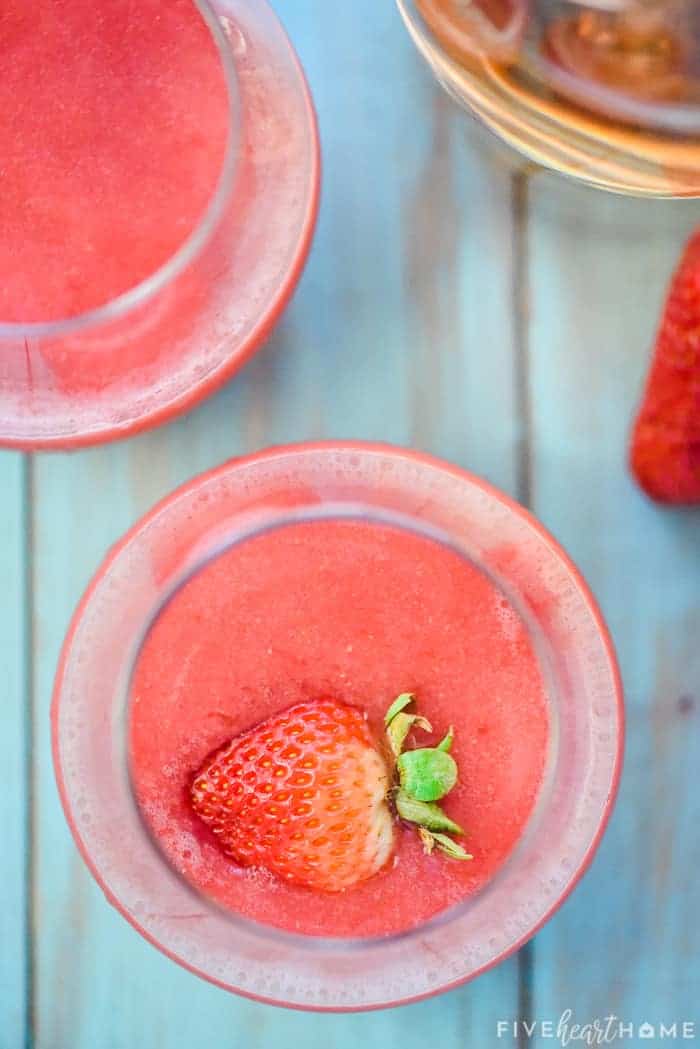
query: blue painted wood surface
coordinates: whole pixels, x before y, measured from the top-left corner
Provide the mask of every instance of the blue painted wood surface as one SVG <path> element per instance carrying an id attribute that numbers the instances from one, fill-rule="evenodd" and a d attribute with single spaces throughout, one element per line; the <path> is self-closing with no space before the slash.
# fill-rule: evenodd
<path id="1" fill-rule="evenodd" d="M 622 452 L 648 360 L 647 349 L 658 319 L 667 280 L 690 229 L 698 223 L 698 203 L 639 202 L 567 187 L 566 197 L 548 176 L 531 184 L 532 225 L 528 251 L 531 277 L 530 384 L 532 403 L 532 503 L 537 514 L 574 555 L 597 594 L 616 641 L 625 684 L 629 725 L 625 772 L 618 807 L 594 867 L 570 903 L 536 941 L 533 995 L 537 1013 L 558 1015 L 569 1006 L 584 1020 L 614 1013 L 636 1023 L 700 1022 L 700 879 L 700 800 L 695 781 L 700 764 L 700 511 L 660 509 L 645 500 L 627 475 Z"/>
<path id="2" fill-rule="evenodd" d="M 2 889 L 0 908 L 0 1046 L 22 1046 L 27 1018 L 28 900 L 27 893 L 30 827 L 28 817 L 28 733 L 30 710 L 27 683 L 28 653 L 26 592 L 25 499 L 25 464 L 18 456 L 0 454 L 0 657 L 0 764 L 2 786 L 0 790 L 0 826 L 2 833 L 0 852 L 0 885 Z"/>
<path id="3" fill-rule="evenodd" d="M 695 778 L 700 750 L 700 514 L 661 511 L 647 504 L 624 474 L 625 436 L 669 270 L 685 235 L 700 217 L 698 204 L 651 205 L 604 196 L 513 170 L 469 129 L 464 117 L 434 85 L 412 50 L 391 3 L 360 0 L 350 5 L 278 0 L 277 6 L 303 59 L 318 105 L 325 158 L 324 200 L 315 248 L 295 299 L 269 344 L 225 391 L 178 423 L 132 441 L 71 456 L 0 456 L 0 669 L 4 689 L 0 727 L 3 907 L 0 911 L 0 1049 L 177 1049 L 208 1044 L 238 1049 L 350 1049 L 356 1045 L 485 1049 L 514 1043 L 510 1034 L 497 1040 L 497 1020 L 552 1019 L 570 1007 L 583 1022 L 613 1011 L 632 1020 L 700 1020 L 697 921 L 700 826 Z M 383 1013 L 342 1017 L 293 1014 L 237 999 L 188 975 L 148 946 L 109 908 L 86 872 L 64 825 L 50 767 L 48 708 L 56 659 L 71 611 L 108 545 L 153 502 L 182 480 L 227 458 L 265 444 L 323 436 L 366 437 L 415 444 L 482 474 L 532 506 L 580 563 L 602 601 L 619 645 L 630 704 L 630 748 L 621 801 L 601 853 L 581 887 L 525 954 L 442 999 Z M 544 1049 L 553 1042 L 536 1036 L 528 1043 Z"/>

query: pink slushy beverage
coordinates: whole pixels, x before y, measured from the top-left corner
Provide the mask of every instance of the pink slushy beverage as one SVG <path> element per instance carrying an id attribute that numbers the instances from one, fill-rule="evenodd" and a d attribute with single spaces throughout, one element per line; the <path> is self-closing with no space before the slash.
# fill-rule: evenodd
<path id="1" fill-rule="evenodd" d="M 154 625 L 140 656 L 132 689 L 131 758 L 136 797 L 157 840 L 172 864 L 196 887 L 235 913 L 295 932 L 329 936 L 378 936 L 410 929 L 481 889 L 500 867 L 520 837 L 534 805 L 543 774 L 548 740 L 548 716 L 540 669 L 523 622 L 493 582 L 461 556 L 437 542 L 401 529 L 357 521 L 332 521 L 300 524 L 272 531 L 233 548 L 195 576 L 174 598 Z M 415 692 L 420 711 L 437 728 L 455 726 L 452 754 L 461 774 L 443 807 L 466 830 L 471 862 L 461 863 L 424 851 L 414 827 L 400 825 L 393 859 L 375 876 L 340 893 L 319 893 L 289 884 L 259 866 L 241 867 L 228 857 L 191 808 L 189 789 L 193 775 L 210 752 L 257 723 L 303 700 L 333 697 L 366 712 L 372 735 L 381 741 L 384 715 L 394 696 L 404 691 Z"/>

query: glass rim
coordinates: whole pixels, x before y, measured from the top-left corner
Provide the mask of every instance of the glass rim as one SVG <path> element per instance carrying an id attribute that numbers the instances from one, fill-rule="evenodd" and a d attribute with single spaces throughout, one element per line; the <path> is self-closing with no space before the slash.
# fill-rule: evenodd
<path id="1" fill-rule="evenodd" d="M 238 81 L 234 58 L 223 27 L 209 0 L 191 0 L 203 19 L 217 48 L 227 93 L 229 118 L 227 139 L 223 161 L 215 187 L 202 216 L 184 241 L 169 258 L 141 281 L 98 306 L 73 316 L 44 321 L 6 322 L 0 318 L 0 341 L 61 337 L 117 320 L 154 297 L 168 285 L 197 257 L 217 228 L 223 215 L 233 187 L 239 154 L 240 111 Z"/>
<path id="2" fill-rule="evenodd" d="M 531 513 L 494 486 L 473 474 L 426 454 L 389 445 L 359 441 L 323 441 L 273 448 L 234 460 L 193 479 L 163 499 L 131 529 L 105 559 L 78 606 L 66 638 L 55 683 L 52 707 L 52 741 L 55 772 L 64 813 L 82 858 L 111 903 L 147 941 L 183 967 L 225 989 L 259 1001 L 321 1011 L 356 1011 L 412 1002 L 459 985 L 503 961 L 538 931 L 574 889 L 592 860 L 612 813 L 620 779 L 624 742 L 624 710 L 620 674 L 610 634 L 588 586 L 567 553 Z M 224 475 L 235 466 L 243 468 L 304 453 L 315 455 L 324 453 L 383 454 L 427 468 L 437 468 L 500 503 L 501 508 L 516 516 L 552 553 L 573 582 L 580 604 L 596 633 L 611 692 L 613 753 L 608 789 L 596 815 L 594 832 L 586 838 L 583 848 L 567 878 L 526 929 L 489 960 L 457 977 L 446 975 L 436 987 L 398 997 L 351 1005 L 328 1004 L 273 997 L 218 977 L 205 966 L 191 962 L 148 925 L 110 887 L 110 879 L 80 829 L 71 788 L 65 776 L 63 742 L 59 739 L 62 695 L 72 647 L 83 617 L 99 587 L 130 543 L 158 519 L 162 512 L 206 483 Z M 294 934 L 238 915 L 234 917 L 244 935 L 255 935 L 264 929 L 265 942 L 297 946 L 302 939 L 308 956 L 323 954 L 348 960 L 373 944 L 388 949 L 410 937 L 437 933 L 487 898 L 487 894 L 515 858 L 543 803 L 544 782 L 524 834 L 494 875 L 479 893 L 449 908 L 415 928 L 388 936 L 357 939 Z M 204 530 L 198 540 L 192 543 L 177 567 L 188 575 L 207 541 L 218 533 L 215 525 Z M 202 894 L 164 857 L 149 828 L 144 831 L 161 854 L 160 860 L 165 868 L 201 900 L 206 898 L 220 916 L 221 905 Z M 512 602 L 512 592 L 498 579 L 498 584 Z M 476 565 L 481 572 L 489 570 L 478 560 Z M 515 610 L 522 615 L 520 603 Z M 290 512 L 284 508 L 278 515 Z"/>

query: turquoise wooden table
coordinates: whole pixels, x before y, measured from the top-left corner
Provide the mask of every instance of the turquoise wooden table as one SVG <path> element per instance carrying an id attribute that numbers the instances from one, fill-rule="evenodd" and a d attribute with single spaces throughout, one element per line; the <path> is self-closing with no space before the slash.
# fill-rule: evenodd
<path id="1" fill-rule="evenodd" d="M 277 6 L 305 62 L 319 111 L 325 158 L 325 194 L 315 247 L 296 298 L 270 343 L 226 390 L 180 422 L 123 444 L 67 456 L 0 455 L 0 683 L 0 827 L 0 1049 L 183 1049 L 192 1045 L 231 1049 L 343 1049 L 400 1045 L 405 1049 L 489 1049 L 500 1044 L 547 1048 L 547 1028 L 498 1034 L 498 1021 L 557 1019 L 566 1008 L 582 1023 L 613 1013 L 629 1022 L 695 1022 L 700 1041 L 700 513 L 656 509 L 641 496 L 625 473 L 624 446 L 667 276 L 685 236 L 700 219 L 698 203 L 653 204 L 605 196 L 507 166 L 499 153 L 473 137 L 461 112 L 436 88 L 406 39 L 392 3 L 279 0 Z M 601 601 L 619 648 L 630 714 L 627 760 L 618 807 L 596 862 L 575 894 L 531 945 L 499 968 L 443 998 L 393 1011 L 351 1016 L 295 1014 L 241 1000 L 195 979 L 145 944 L 105 902 L 84 868 L 63 822 L 51 768 L 48 709 L 56 658 L 71 611 L 108 545 L 159 497 L 196 472 L 264 444 L 326 436 L 364 437 L 416 445 L 482 474 L 533 508 L 579 563 Z"/>

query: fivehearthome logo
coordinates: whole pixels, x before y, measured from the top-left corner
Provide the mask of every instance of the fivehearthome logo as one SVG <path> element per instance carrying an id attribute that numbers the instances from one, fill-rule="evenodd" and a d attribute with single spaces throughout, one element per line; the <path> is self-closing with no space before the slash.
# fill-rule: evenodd
<path id="1" fill-rule="evenodd" d="M 655 1045 L 677 1041 L 693 1042 L 700 1033 L 696 1021 L 686 1019 L 652 1023 L 646 1020 L 633 1022 L 611 1014 L 605 1017 L 582 1021 L 575 1017 L 572 1009 L 566 1009 L 557 1020 L 498 1020 L 496 1024 L 496 1038 L 522 1044 L 523 1040 L 551 1040 L 563 1048 L 582 1046 L 592 1047 L 613 1044 L 633 1046 L 644 1041 L 652 1049 Z"/>

